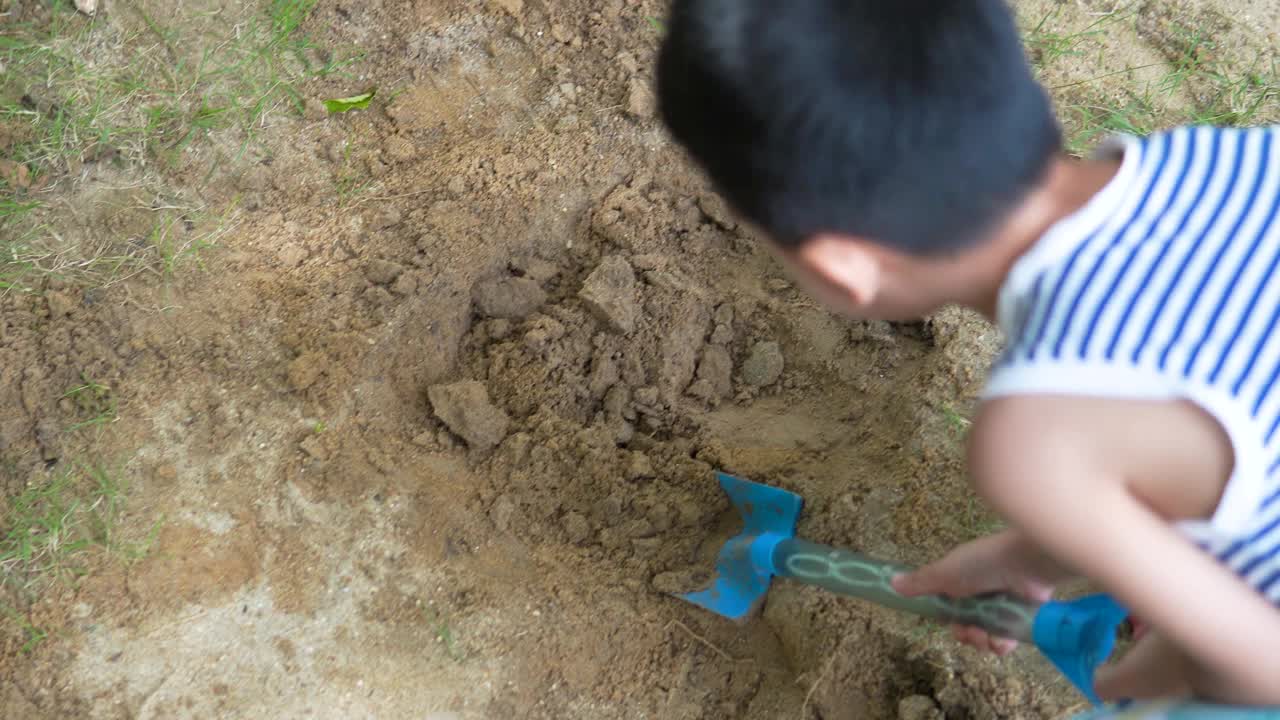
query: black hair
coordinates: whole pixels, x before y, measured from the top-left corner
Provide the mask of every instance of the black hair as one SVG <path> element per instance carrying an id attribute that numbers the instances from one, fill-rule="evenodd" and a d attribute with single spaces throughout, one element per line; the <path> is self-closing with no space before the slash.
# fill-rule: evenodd
<path id="1" fill-rule="evenodd" d="M 737 211 L 785 246 L 797 246 L 821 231 L 852 234 L 904 252 L 923 255 L 954 251 L 978 241 L 1040 181 L 1061 146 L 1060 130 L 1047 94 L 1033 77 L 1011 11 L 1000 0 L 675 0 L 658 60 L 657 79 L 660 115 L 674 138 L 708 174 L 716 188 Z"/>

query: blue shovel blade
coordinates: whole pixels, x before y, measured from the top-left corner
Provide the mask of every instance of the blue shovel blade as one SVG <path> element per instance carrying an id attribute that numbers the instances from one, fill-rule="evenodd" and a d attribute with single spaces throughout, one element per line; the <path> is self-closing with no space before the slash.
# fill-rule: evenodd
<path id="1" fill-rule="evenodd" d="M 783 538 L 793 537 L 803 502 L 800 496 L 785 490 L 744 480 L 718 472 L 719 482 L 742 518 L 744 530 L 726 543 L 719 554 L 713 583 L 708 590 L 680 595 L 683 599 L 730 619 L 739 619 L 745 616 L 767 592 L 774 572 L 769 558 L 752 553 L 752 547 L 760 537 Z"/>

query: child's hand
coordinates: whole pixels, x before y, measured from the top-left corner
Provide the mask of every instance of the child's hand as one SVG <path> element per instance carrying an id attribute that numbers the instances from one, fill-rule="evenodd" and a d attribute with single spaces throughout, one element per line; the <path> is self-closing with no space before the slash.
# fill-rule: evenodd
<path id="1" fill-rule="evenodd" d="M 898 576 L 892 582 L 895 590 L 906 596 L 938 594 L 958 598 L 994 592 L 1008 592 L 1040 603 L 1051 599 L 1054 584 L 1067 575 L 1029 545 L 1013 531 L 1004 531 L 960 546 L 940 560 L 915 571 Z M 961 642 L 1003 656 L 1013 651 L 1017 645 L 1015 640 L 993 637 L 975 626 L 952 626 L 953 635 Z"/>

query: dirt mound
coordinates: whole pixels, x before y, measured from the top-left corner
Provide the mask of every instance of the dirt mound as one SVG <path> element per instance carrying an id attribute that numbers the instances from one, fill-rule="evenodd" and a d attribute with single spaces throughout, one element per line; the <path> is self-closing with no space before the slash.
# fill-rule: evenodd
<path id="1" fill-rule="evenodd" d="M 802 494 L 801 536 L 915 564 L 995 527 L 968 490 L 960 457 L 966 416 L 1000 339 L 986 323 L 954 309 L 913 324 L 856 323 L 832 316 L 801 293 L 666 138 L 655 118 L 651 69 L 665 5 L 655 0 L 269 4 L 274 16 L 231 2 L 103 4 L 94 19 L 42 4 L 0 1 L 0 15 L 72 33 L 37 46 L 82 71 L 118 66 L 127 81 L 139 66 L 173 78 L 192 67 L 235 67 L 235 82 L 201 93 L 147 90 L 119 112 L 151 118 L 159 139 L 107 135 L 46 162 L 47 147 L 0 171 L 41 203 L 32 216 L 49 267 L 23 249 L 20 281 L 7 290 L 9 263 L 0 272 L 0 506 L 75 466 L 105 467 L 120 499 L 113 532 L 86 531 L 104 551 L 75 558 L 84 580 L 0 598 L 8 622 L 0 649 L 0 715 L 22 717 L 750 718 L 1056 718 L 1075 703 L 1064 682 L 1028 651 L 1001 663 L 962 650 L 925 623 L 781 581 L 746 624 L 727 623 L 671 595 L 701 586 L 738 522 L 714 480 L 720 470 Z M 1123 27 L 1109 4 L 1018 3 L 1041 74 L 1066 102 L 1069 131 L 1088 138 L 1087 112 L 1132 83 L 1116 63 L 1148 68 L 1207 51 L 1154 3 L 1141 3 Z M 14 72 L 0 81 L 0 97 L 22 118 L 52 110 L 66 85 L 28 78 L 31 90 L 12 97 Z M 1271 10 L 1253 1 L 1249 23 L 1190 0 L 1177 5 L 1225 39 Z M 208 112 L 258 79 L 265 106 L 236 122 L 215 121 Z M 1107 41 L 1126 49 L 1102 58 L 1115 82 L 1097 84 L 1080 48 Z M 368 109 L 330 116 L 319 100 L 378 89 Z M 1223 89 L 1207 74 L 1169 102 L 1204 105 Z M 36 126 L 0 119 L 0 149 L 27 147 Z M 237 41 L 265 33 L 263 46 L 242 57 Z"/>

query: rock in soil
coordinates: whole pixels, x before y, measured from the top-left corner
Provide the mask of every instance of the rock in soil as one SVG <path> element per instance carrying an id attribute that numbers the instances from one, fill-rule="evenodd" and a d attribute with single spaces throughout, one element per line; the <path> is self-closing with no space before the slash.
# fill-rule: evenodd
<path id="1" fill-rule="evenodd" d="M 623 258 L 617 255 L 606 257 L 585 281 L 579 295 L 593 313 L 611 329 L 620 333 L 629 334 L 634 330 L 639 310 L 636 298 L 636 282 L 633 267 Z"/>
<path id="2" fill-rule="evenodd" d="M 372 261 L 365 267 L 365 275 L 369 282 L 380 285 L 390 284 L 398 278 L 403 271 L 403 267 L 393 262 L 381 259 Z"/>
<path id="3" fill-rule="evenodd" d="M 513 16 L 519 18 L 523 12 L 524 6 L 524 0 L 494 0 L 495 4 L 505 10 Z"/>
<path id="4" fill-rule="evenodd" d="M 742 368 L 742 380 L 749 385 L 757 387 L 766 387 L 776 382 L 780 377 L 784 369 L 784 360 L 779 343 L 773 341 L 762 341 L 753 346 L 748 357 L 744 362 Z"/>
<path id="5" fill-rule="evenodd" d="M 570 542 L 577 544 L 582 542 L 587 539 L 591 531 L 590 524 L 586 517 L 579 513 L 571 512 L 565 516 L 563 524 L 565 533 Z"/>
<path id="6" fill-rule="evenodd" d="M 51 291 L 46 295 L 46 299 L 48 306 L 50 315 L 54 317 L 60 317 L 70 315 L 76 305 L 75 301 L 68 293 L 59 291 Z"/>
<path id="7" fill-rule="evenodd" d="M 480 314 L 487 317 L 514 320 L 523 319 L 540 307 L 547 299 L 546 293 L 534 280 L 522 277 L 504 277 L 480 281 L 473 290 L 473 299 Z"/>
<path id="8" fill-rule="evenodd" d="M 437 417 L 455 434 L 463 439 L 471 449 L 486 452 L 497 446 L 506 436 L 510 423 L 509 419 L 503 411 L 491 403 L 486 386 L 476 381 L 462 381 L 453 384 L 432 386 L 428 391 L 428 396 Z"/>
<path id="9" fill-rule="evenodd" d="M 705 349 L 697 370 L 697 381 L 689 392 L 709 402 L 717 402 L 729 396 L 732 391 L 732 360 L 726 348 L 716 345 L 710 345 Z"/>
<path id="10" fill-rule="evenodd" d="M 638 78 L 633 78 L 630 84 L 628 98 L 628 112 L 635 117 L 642 119 L 652 119 L 655 115 L 657 105 L 655 95 L 649 84 Z"/>
<path id="11" fill-rule="evenodd" d="M 291 386 L 300 391 L 305 390 L 315 383 L 324 372 L 325 366 L 325 359 L 321 354 L 314 352 L 306 352 L 295 359 L 289 366 L 287 373 Z"/>
<path id="12" fill-rule="evenodd" d="M 898 720 L 943 720 L 944 715 L 933 699 L 922 695 L 914 695 L 901 700 L 898 707 Z"/>

